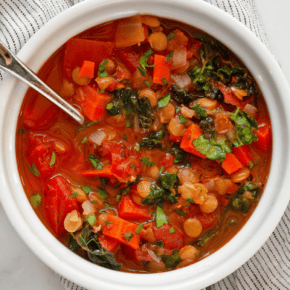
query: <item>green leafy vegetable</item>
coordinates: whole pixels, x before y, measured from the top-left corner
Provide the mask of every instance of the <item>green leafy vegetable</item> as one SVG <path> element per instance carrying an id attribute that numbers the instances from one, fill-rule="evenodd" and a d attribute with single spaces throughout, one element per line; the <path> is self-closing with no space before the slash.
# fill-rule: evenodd
<path id="1" fill-rule="evenodd" d="M 82 144 L 86 143 L 88 139 L 87 140 L 87 136 L 86 136 L 82 139 L 81 144 Z"/>
<path id="2" fill-rule="evenodd" d="M 175 164 L 180 163 L 185 161 L 187 154 L 184 150 L 181 149 L 179 145 L 175 144 L 174 144 L 171 150 L 171 153 L 175 154 L 175 158 L 174 162 Z"/>
<path id="3" fill-rule="evenodd" d="M 235 122 L 236 128 L 236 142 L 234 143 L 236 147 L 237 147 L 257 141 L 258 139 L 257 135 L 254 133 L 253 129 L 258 130 L 258 125 L 256 120 L 245 112 L 241 111 L 238 107 L 232 114 L 231 112 L 230 118 Z"/>
<path id="4" fill-rule="evenodd" d="M 141 161 L 144 166 L 146 166 L 150 167 L 155 165 L 155 163 L 154 162 L 149 160 L 149 157 L 143 157 L 145 158 L 141 158 Z"/>
<path id="5" fill-rule="evenodd" d="M 123 235 L 123 236 L 126 240 L 127 243 L 131 242 L 130 241 L 133 237 L 134 236 L 132 232 L 128 232 Z"/>
<path id="6" fill-rule="evenodd" d="M 106 60 L 105 60 L 99 65 L 98 76 L 102 78 L 104 78 L 108 76 L 108 74 L 105 69 L 109 61 L 107 58 Z"/>
<path id="7" fill-rule="evenodd" d="M 52 151 L 52 152 L 50 163 L 49 167 L 50 165 L 50 167 L 54 165 L 56 161 L 56 155 L 54 151 Z"/>
<path id="8" fill-rule="evenodd" d="M 37 209 L 40 204 L 41 206 L 42 200 L 42 196 L 38 193 L 36 194 L 32 194 L 30 198 L 30 202 L 33 208 L 36 209 Z"/>
<path id="9" fill-rule="evenodd" d="M 211 142 L 207 139 L 204 138 L 203 133 L 199 138 L 194 140 L 193 144 L 198 151 L 203 154 L 207 156 L 208 159 L 222 161 L 226 158 L 226 154 L 230 152 L 232 152 L 231 151 L 230 147 L 226 144 L 226 138 L 223 137 L 218 139 L 214 137 L 211 141 Z"/>
<path id="10" fill-rule="evenodd" d="M 176 186 L 178 186 L 179 182 L 179 179 L 177 175 L 175 174 L 166 174 L 164 175 L 159 177 L 158 180 L 158 181 L 164 189 L 166 189 L 170 191 Z"/>
<path id="11" fill-rule="evenodd" d="M 137 111 L 139 119 L 140 126 L 144 128 L 148 128 L 148 127 L 152 126 L 154 120 L 154 116 L 152 108 L 149 99 L 146 97 L 137 100 L 138 104 Z"/>
<path id="12" fill-rule="evenodd" d="M 171 96 L 172 95 L 168 94 L 166 95 L 158 101 L 158 107 L 161 108 L 162 108 L 167 106 L 171 98 Z"/>
<path id="13" fill-rule="evenodd" d="M 168 86 L 168 83 L 166 79 L 164 78 L 162 78 L 162 82 L 163 86 Z"/>
<path id="14" fill-rule="evenodd" d="M 173 228 L 172 226 L 169 230 L 169 232 L 170 234 L 175 232 L 174 226 Z"/>
<path id="15" fill-rule="evenodd" d="M 134 146 L 134 151 L 135 149 L 138 153 L 140 150 L 140 144 L 136 144 L 138 145 Z"/>
<path id="16" fill-rule="evenodd" d="M 140 234 L 140 233 L 144 226 L 144 224 L 140 224 L 136 229 L 135 232 L 136 234 Z"/>
<path id="17" fill-rule="evenodd" d="M 84 194 L 89 194 L 92 190 L 90 186 L 86 185 L 81 189 L 86 193 Z"/>
<path id="18" fill-rule="evenodd" d="M 101 182 L 102 188 L 106 188 L 105 187 L 109 181 L 109 178 L 105 177 L 101 177 L 100 180 L 101 178 Z"/>
<path id="19" fill-rule="evenodd" d="M 159 187 L 150 187 L 150 192 L 146 198 L 144 200 L 143 198 L 142 204 L 147 205 L 151 205 L 160 204 L 164 201 L 165 195 L 165 193 L 163 189 Z"/>
<path id="20" fill-rule="evenodd" d="M 140 144 L 141 148 L 152 149 L 155 147 L 162 147 L 162 142 L 159 140 L 165 136 L 165 132 L 163 129 L 162 131 L 158 131 L 153 133 L 149 137 L 145 137 L 141 140 Z"/>
<path id="21" fill-rule="evenodd" d="M 171 50 L 167 56 L 165 61 L 171 61 L 173 59 L 174 51 L 173 49 L 172 52 Z"/>
<path id="22" fill-rule="evenodd" d="M 40 177 L 40 173 L 35 164 L 36 163 L 32 163 L 31 167 L 28 163 L 27 165 L 31 173 L 37 177 Z"/>
<path id="23" fill-rule="evenodd" d="M 170 40 L 176 36 L 176 33 L 172 32 L 167 35 L 167 40 Z"/>
<path id="24" fill-rule="evenodd" d="M 176 84 L 172 84 L 171 89 L 170 87 L 170 92 L 171 96 L 177 103 L 182 104 L 188 104 L 195 99 L 199 97 L 192 94 L 188 93 L 186 89 L 179 88 Z"/>
<path id="25" fill-rule="evenodd" d="M 18 134 L 23 134 L 27 132 L 27 130 L 23 129 L 18 129 Z"/>
<path id="26" fill-rule="evenodd" d="M 203 237 L 196 242 L 196 245 L 203 246 L 212 238 L 217 234 L 217 231 L 215 230 L 213 230 L 209 232 Z"/>
<path id="27" fill-rule="evenodd" d="M 197 89 L 199 88 L 203 88 L 203 87 L 209 79 L 212 74 L 214 68 L 213 67 L 212 61 L 209 61 L 205 62 L 202 68 L 193 68 L 189 73 L 190 78 L 191 78 L 193 83 L 196 87 Z"/>
<path id="28" fill-rule="evenodd" d="M 179 115 L 179 123 L 186 123 L 187 121 L 187 120 L 183 115 Z"/>
<path id="29" fill-rule="evenodd" d="M 98 196 L 102 199 L 107 199 L 109 197 L 107 191 L 103 189 L 98 188 L 97 191 L 98 192 Z"/>
<path id="30" fill-rule="evenodd" d="M 178 201 L 177 197 L 172 193 L 171 193 L 167 196 L 167 200 L 171 203 L 174 204 L 172 203 L 177 203 Z"/>
<path id="31" fill-rule="evenodd" d="M 175 212 L 183 216 L 187 216 L 186 215 L 182 210 L 177 209 L 176 211 L 175 209 Z"/>
<path id="32" fill-rule="evenodd" d="M 149 81 L 145 80 L 144 82 L 149 89 L 151 86 Z"/>
<path id="33" fill-rule="evenodd" d="M 156 227 L 160 227 L 164 225 L 164 224 L 168 224 L 168 220 L 164 212 L 160 206 L 157 206 L 156 211 Z"/>
<path id="34" fill-rule="evenodd" d="M 118 99 L 117 101 L 111 102 L 107 104 L 106 109 L 109 115 L 114 116 L 120 114 L 120 102 Z"/>
<path id="35" fill-rule="evenodd" d="M 146 52 L 145 52 L 143 56 L 140 57 L 138 68 L 142 75 L 143 76 L 145 77 L 146 75 L 146 67 L 154 67 L 155 65 L 156 64 L 151 65 L 147 65 L 149 64 L 147 63 L 150 56 L 151 55 L 154 53 L 152 49 L 151 48 Z"/>
<path id="36" fill-rule="evenodd" d="M 95 215 L 88 215 L 86 219 L 87 222 L 92 226 L 94 226 L 95 221 L 96 217 Z"/>
<path id="37" fill-rule="evenodd" d="M 90 161 L 94 168 L 97 168 L 99 163 L 99 160 L 96 158 L 95 157 L 92 153 L 88 158 L 89 162 Z"/>
<path id="38" fill-rule="evenodd" d="M 75 133 L 77 133 L 90 127 L 94 125 L 99 123 L 99 121 L 91 121 L 93 122 L 89 122 L 87 123 L 83 126 L 76 130 L 75 129 Z"/>
<path id="39" fill-rule="evenodd" d="M 162 261 L 166 264 L 167 268 L 173 268 L 178 265 L 178 264 L 181 260 L 179 253 L 179 251 L 177 250 L 173 250 L 173 254 L 171 255 L 162 255 Z"/>
<path id="40" fill-rule="evenodd" d="M 207 116 L 207 117 L 201 120 L 199 124 L 199 127 L 203 130 L 203 134 L 204 138 L 212 140 L 211 139 L 213 138 L 215 131 L 214 119 L 210 116 Z"/>
<path id="41" fill-rule="evenodd" d="M 73 252 L 78 252 L 78 251 L 80 248 L 80 246 L 75 239 L 72 233 L 69 237 L 69 241 L 68 246 Z"/>
<path id="42" fill-rule="evenodd" d="M 207 118 L 205 117 L 207 117 L 206 110 L 207 109 L 201 108 L 200 104 L 199 104 L 197 105 L 192 108 L 195 112 L 197 117 Z"/>

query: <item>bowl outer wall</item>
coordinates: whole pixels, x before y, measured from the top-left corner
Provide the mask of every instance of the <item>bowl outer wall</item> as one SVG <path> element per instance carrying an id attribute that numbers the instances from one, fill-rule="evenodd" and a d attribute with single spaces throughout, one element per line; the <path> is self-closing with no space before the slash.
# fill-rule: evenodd
<path id="1" fill-rule="evenodd" d="M 50 267 L 65 277 L 82 286 L 92 289 L 173 289 L 188 290 L 199 289 L 209 285 L 225 277 L 242 265 L 260 248 L 270 235 L 278 223 L 289 201 L 290 176 L 289 157 L 289 149 L 290 121 L 288 113 L 290 107 L 289 98 L 289 88 L 287 82 L 276 61 L 263 44 L 244 26 L 225 12 L 207 3 L 197 0 L 174 0 L 168 1 L 138 0 L 96 1 L 92 0 L 84 2 L 63 12 L 50 21 L 33 36 L 18 54 L 19 58 L 36 72 L 41 67 L 47 58 L 69 38 L 92 26 L 114 19 L 133 15 L 137 13 L 150 14 L 176 19 L 197 27 L 214 36 L 226 45 L 240 57 L 256 79 L 262 90 L 268 106 L 272 123 L 273 133 L 273 151 L 270 177 L 262 197 L 254 213 L 242 229 L 234 238 L 218 251 L 205 259 L 185 268 L 165 273 L 145 275 L 116 272 L 95 265 L 77 256 L 57 241 L 38 219 L 24 193 L 18 173 L 15 154 L 15 132 L 18 114 L 27 87 L 11 77 L 7 77 L 1 86 L 0 131 L 0 168 L 1 202 L 11 222 L 26 244 Z"/>

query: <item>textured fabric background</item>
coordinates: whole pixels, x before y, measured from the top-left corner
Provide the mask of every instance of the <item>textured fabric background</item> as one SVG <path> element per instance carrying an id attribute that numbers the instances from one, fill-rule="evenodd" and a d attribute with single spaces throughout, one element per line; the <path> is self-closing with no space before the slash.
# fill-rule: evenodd
<path id="1" fill-rule="evenodd" d="M 289 205 L 283 217 L 275 231 L 261 249 L 246 263 L 231 275 L 213 285 L 206 289 L 217 290 L 223 290 L 227 289 L 232 290 L 267 289 L 290 289 L 290 253 L 289 249 L 290 241 L 290 210 Z M 63 10 L 67 9 L 71 6 L 83 1 L 84 0 L 0 0 L 0 39 L 16 54 L 19 50 L 32 35 L 48 21 Z M 237 19 L 245 25 L 269 48 L 265 34 L 262 29 L 256 9 L 254 0 L 203 0 L 222 9 Z M 87 290 L 82 287 L 78 286 L 64 278 L 59 276 L 60 281 L 66 290 Z M 0 71 L 0 83 L 4 76 Z"/>

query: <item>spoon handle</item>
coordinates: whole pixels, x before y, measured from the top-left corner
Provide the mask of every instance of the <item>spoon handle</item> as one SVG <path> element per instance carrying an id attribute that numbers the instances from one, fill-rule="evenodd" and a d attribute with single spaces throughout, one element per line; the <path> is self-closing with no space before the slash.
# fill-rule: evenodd
<path id="1" fill-rule="evenodd" d="M 33 88 L 52 102 L 72 117 L 76 121 L 83 126 L 84 118 L 80 112 L 75 108 L 63 99 L 55 92 L 41 80 L 24 64 L 0 41 L 0 69 L 2 69 L 14 76 L 26 84 Z"/>

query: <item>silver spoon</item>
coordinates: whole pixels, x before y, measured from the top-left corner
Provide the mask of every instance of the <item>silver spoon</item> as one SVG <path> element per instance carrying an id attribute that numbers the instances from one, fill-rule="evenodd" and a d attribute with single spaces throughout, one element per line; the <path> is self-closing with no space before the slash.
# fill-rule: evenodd
<path id="1" fill-rule="evenodd" d="M 63 99 L 40 79 L 24 64 L 0 41 L 0 69 L 2 69 L 9 73 L 23 82 L 33 88 L 52 102 L 65 112 L 71 116 L 77 122 L 82 125 L 84 124 L 84 118 L 80 112 L 67 102 Z"/>

